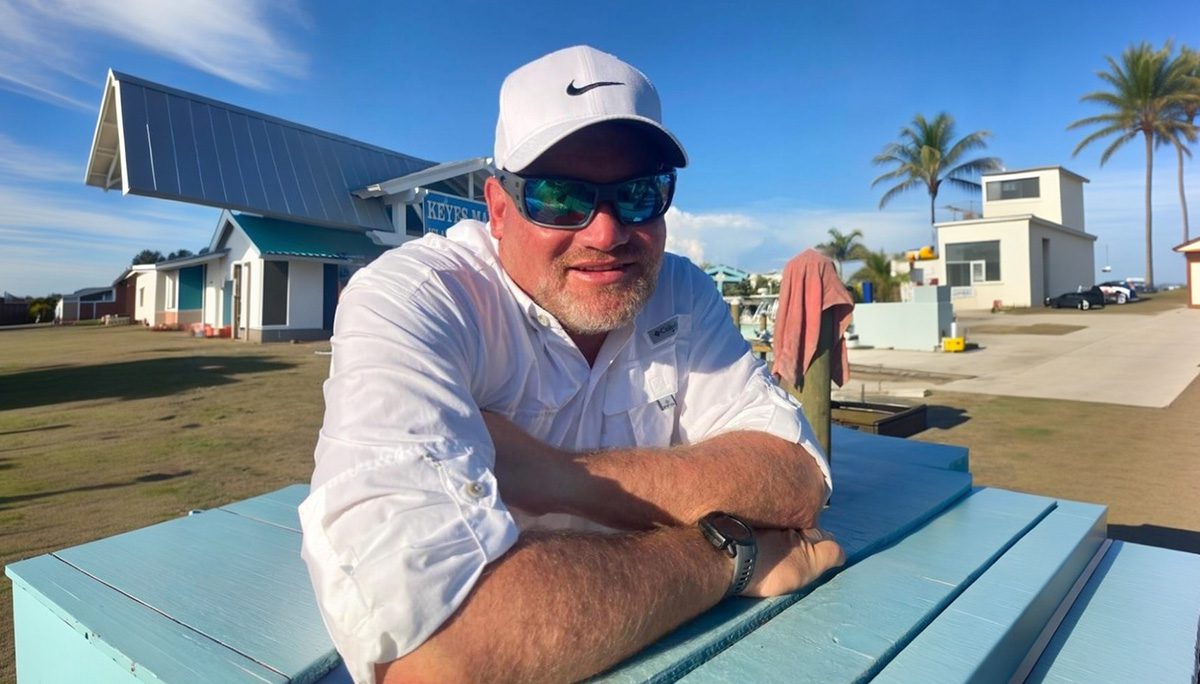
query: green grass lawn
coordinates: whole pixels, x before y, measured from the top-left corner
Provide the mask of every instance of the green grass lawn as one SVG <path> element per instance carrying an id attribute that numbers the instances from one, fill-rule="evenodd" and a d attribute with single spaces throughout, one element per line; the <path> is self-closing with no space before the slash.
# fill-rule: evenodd
<path id="1" fill-rule="evenodd" d="M 0 331 L 0 565 L 180 516 L 193 509 L 213 507 L 308 479 L 323 408 L 321 384 L 328 371 L 329 357 L 313 353 L 328 348 L 328 343 L 252 345 L 226 340 L 206 340 L 134 327 L 68 327 Z M 0 582 L 0 682 L 13 680 L 11 586 L 7 578 Z"/>

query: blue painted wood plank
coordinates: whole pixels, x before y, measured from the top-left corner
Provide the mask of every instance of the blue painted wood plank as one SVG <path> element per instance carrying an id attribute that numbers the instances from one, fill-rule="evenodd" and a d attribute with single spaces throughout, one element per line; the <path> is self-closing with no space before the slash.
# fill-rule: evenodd
<path id="1" fill-rule="evenodd" d="M 288 682 L 287 678 L 133 600 L 48 554 L 7 566 L 6 572 L 13 582 L 14 614 L 18 679 L 22 682 L 76 681 L 81 682 Z"/>
<path id="2" fill-rule="evenodd" d="M 969 473 L 915 466 L 852 455 L 842 458 L 835 457 L 832 464 L 835 481 L 834 504 L 822 515 L 822 526 L 834 533 L 845 548 L 849 564 L 858 561 L 876 550 L 897 541 L 970 492 L 971 478 Z M 670 681 L 744 636 L 800 599 L 801 594 L 762 600 L 742 599 L 728 600 L 688 623 L 597 679 L 606 682 Z"/>
<path id="3" fill-rule="evenodd" d="M 1116 541 L 1111 546 L 1045 650 L 1027 681 L 1034 682 L 1122 683 L 1126 682 L 1195 683 L 1197 670 L 1198 632 L 1200 625 L 1200 555 Z"/>
<path id="4" fill-rule="evenodd" d="M 847 453 L 858 456 L 869 457 L 932 467 L 968 472 L 969 468 L 969 451 L 966 447 L 929 443 L 906 439 L 871 434 L 840 426 L 834 425 L 831 430 L 831 444 L 834 460 Z"/>
<path id="5" fill-rule="evenodd" d="M 298 515 L 298 506 L 309 493 L 309 484 L 297 484 L 245 500 L 221 506 L 221 510 L 282 527 L 297 532 L 301 531 Z"/>
<path id="6" fill-rule="evenodd" d="M 1095 505 L 1060 501 L 1052 512 L 1034 527 L 974 582 L 872 680 L 876 684 L 983 682 L 1007 682 L 1015 674 L 1052 616 L 1103 543 L 1106 535 L 1106 508 Z"/>
<path id="7" fill-rule="evenodd" d="M 701 665 L 682 679 L 691 684 L 707 682 L 762 681 L 857 682 L 871 678 L 930 621 L 1055 506 L 1051 499 L 1001 490 L 983 488 L 898 543 L 846 569 L 733 646 Z M 922 468 L 925 473 L 948 472 Z"/>
<path id="8" fill-rule="evenodd" d="M 60 551 L 54 555 L 106 584 L 190 628 L 293 679 L 309 681 L 325 674 L 338 659 L 320 618 L 304 564 L 299 560 L 300 535 L 291 530 L 266 524 L 218 509 Z"/>

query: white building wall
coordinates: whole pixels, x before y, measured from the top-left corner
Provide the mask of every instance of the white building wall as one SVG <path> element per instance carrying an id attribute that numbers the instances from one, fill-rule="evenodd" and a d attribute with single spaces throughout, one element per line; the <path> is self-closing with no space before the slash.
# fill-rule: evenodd
<path id="1" fill-rule="evenodd" d="M 1189 306 L 1196 307 L 1200 307 L 1200 260 L 1192 261 L 1187 262 L 1188 272 L 1187 278 L 1190 289 L 1189 298 Z"/>
<path id="2" fill-rule="evenodd" d="M 1031 283 L 1032 305 L 1037 306 L 1045 297 L 1088 288 L 1095 284 L 1094 241 L 1089 237 L 1079 236 L 1033 223 L 1030 229 L 1030 260 L 1034 277 Z M 1048 263 L 1043 264 L 1043 252 L 1049 255 Z M 1044 250 L 1043 240 L 1048 241 Z M 1045 289 L 1044 284 L 1048 284 L 1049 290 Z M 1035 277 L 1044 273 L 1043 278 Z"/>
<path id="3" fill-rule="evenodd" d="M 250 328 L 261 330 L 262 322 L 263 281 L 264 259 L 254 259 L 245 262 L 251 266 L 252 279 L 247 285 L 248 292 L 244 302 L 247 311 Z"/>
<path id="4" fill-rule="evenodd" d="M 322 263 L 313 261 L 290 261 L 288 269 L 288 328 L 297 329 L 321 329 L 323 322 L 323 295 L 324 275 Z"/>
<path id="5" fill-rule="evenodd" d="M 134 301 L 134 315 L 135 319 L 151 326 L 160 324 L 159 315 L 160 309 L 157 305 L 160 295 L 157 285 L 160 275 L 154 271 L 140 272 L 135 276 Z"/>
<path id="6" fill-rule="evenodd" d="M 981 180 L 983 187 L 983 218 L 994 218 L 1025 214 L 1033 214 L 1041 218 L 1081 231 L 1085 231 L 1082 179 L 1057 167 L 984 175 Z M 987 183 L 1028 178 L 1039 178 L 1039 198 L 988 200 Z"/>
<path id="7" fill-rule="evenodd" d="M 233 227 L 221 245 L 221 249 L 229 249 L 229 254 L 220 261 L 218 287 L 223 289 L 225 281 L 233 281 L 234 266 L 239 264 L 242 268 L 240 320 L 234 320 L 231 312 L 231 326 L 246 330 L 260 327 L 261 315 L 261 287 L 262 265 L 257 249 L 240 228 Z M 219 299 L 223 302 L 224 294 L 222 290 L 219 294 Z M 223 316 L 216 320 L 223 321 Z"/>
<path id="8" fill-rule="evenodd" d="M 1086 231 L 1083 192 L 1083 182 L 1076 177 L 1065 174 L 1060 174 L 1060 190 L 1062 205 L 1062 220 L 1058 222 L 1065 226 L 1081 231 Z"/>
<path id="9" fill-rule="evenodd" d="M 1025 214 L 1033 214 L 1060 224 L 1062 217 L 1059 175 L 1056 169 L 1041 170 L 985 175 L 981 180 L 983 187 L 983 218 L 994 218 Z M 1001 200 L 988 200 L 987 183 L 1022 179 L 1035 177 L 1039 179 L 1039 197 Z"/>
<path id="10" fill-rule="evenodd" d="M 226 257 L 206 264 L 205 282 L 203 298 L 203 312 L 202 321 L 208 325 L 219 328 L 223 319 L 223 290 L 224 282 L 229 276 L 231 268 Z"/>
<path id="11" fill-rule="evenodd" d="M 995 301 L 999 300 L 1003 306 L 1031 306 L 1031 301 L 1028 218 L 1015 218 L 1010 220 L 988 221 L 968 221 L 955 224 L 942 224 L 938 226 L 939 284 L 949 285 L 945 264 L 947 244 L 998 240 L 1000 244 L 1000 281 L 993 283 L 980 283 L 967 287 L 956 287 L 952 289 L 952 303 L 958 309 L 990 309 Z"/>
<path id="12" fill-rule="evenodd" d="M 166 271 L 159 274 L 161 278 L 159 282 L 164 311 L 176 311 L 178 299 L 178 271 Z"/>

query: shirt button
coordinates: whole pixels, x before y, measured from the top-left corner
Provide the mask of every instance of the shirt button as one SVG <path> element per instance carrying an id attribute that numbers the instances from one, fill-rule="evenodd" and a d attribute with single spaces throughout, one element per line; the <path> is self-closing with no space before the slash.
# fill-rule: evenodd
<path id="1" fill-rule="evenodd" d="M 537 320 L 540 325 L 544 327 L 549 327 L 550 323 L 548 318 L 543 314 L 538 314 Z"/>
<path id="2" fill-rule="evenodd" d="M 475 481 L 467 483 L 464 487 L 464 491 L 466 495 L 474 499 L 480 499 L 487 495 L 487 489 L 482 483 Z"/>

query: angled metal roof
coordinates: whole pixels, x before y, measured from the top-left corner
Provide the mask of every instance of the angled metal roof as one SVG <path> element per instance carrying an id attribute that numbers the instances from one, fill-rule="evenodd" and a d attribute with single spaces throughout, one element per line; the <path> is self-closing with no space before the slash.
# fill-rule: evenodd
<path id="1" fill-rule="evenodd" d="M 434 163 L 113 71 L 109 71 L 84 182 L 106 190 L 118 187 L 125 193 L 164 198 L 328 226 L 389 230 L 393 229 L 380 199 L 357 197 L 352 191 L 434 166 Z"/>
<path id="2" fill-rule="evenodd" d="M 399 177 L 382 181 L 354 191 L 355 195 L 363 198 L 402 195 L 419 187 L 423 187 L 437 191 L 447 191 L 451 194 L 469 199 L 475 199 L 482 196 L 484 182 L 492 173 L 491 158 L 480 157 L 451 162 L 446 162 Z"/>
<path id="3" fill-rule="evenodd" d="M 349 261 L 371 261 L 389 248 L 375 244 L 365 233 L 347 230 L 331 230 L 323 227 L 264 217 L 230 213 L 226 217 L 243 230 L 243 231 L 263 256 L 286 256 Z"/>

